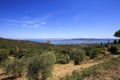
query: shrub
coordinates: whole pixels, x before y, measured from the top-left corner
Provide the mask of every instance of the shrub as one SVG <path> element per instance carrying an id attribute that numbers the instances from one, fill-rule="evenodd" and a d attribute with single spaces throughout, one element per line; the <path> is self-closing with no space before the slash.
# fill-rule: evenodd
<path id="1" fill-rule="evenodd" d="M 93 59 L 91 58 L 94 58 L 98 57 L 101 53 L 101 48 L 92 47 L 88 47 L 87 49 L 86 47 L 86 54 L 89 58 Z"/>
<path id="2" fill-rule="evenodd" d="M 28 80 L 46 80 L 48 76 L 52 75 L 51 74 L 51 71 L 53 66 L 55 62 L 55 58 L 54 54 L 50 52 L 45 52 L 47 53 L 44 53 L 40 55 L 35 55 L 34 57 L 30 58 L 30 60 L 28 64 L 27 71 L 27 76 Z"/>
<path id="3" fill-rule="evenodd" d="M 6 72 L 6 74 L 12 74 L 17 77 L 18 75 L 18 77 L 22 75 L 22 72 L 24 68 L 23 67 L 23 62 L 21 60 L 15 59 L 14 60 L 8 61 L 7 60 L 4 64 L 4 69 Z"/>
<path id="4" fill-rule="evenodd" d="M 97 48 L 95 49 L 94 50 L 92 56 L 92 58 L 94 58 L 98 57 L 101 53 L 101 49 Z"/>
<path id="5" fill-rule="evenodd" d="M 29 64 L 28 62 L 27 72 L 27 76 L 28 80 L 35 80 L 33 79 L 38 80 L 39 80 L 38 75 L 39 77 L 39 70 L 40 64 L 38 58 L 39 60 L 38 56 L 33 56 L 35 57 L 31 58 Z"/>
<path id="6" fill-rule="evenodd" d="M 70 61 L 70 56 L 67 54 L 61 54 L 59 55 L 58 56 L 56 64 L 57 63 L 64 64 L 68 64 Z"/>
<path id="7" fill-rule="evenodd" d="M 26 52 L 21 50 L 21 51 L 16 52 L 14 56 L 20 59 L 21 57 L 22 59 L 23 55 L 24 57 Z"/>
<path id="8" fill-rule="evenodd" d="M 86 55 L 90 58 L 92 58 L 92 54 L 93 54 L 92 48 L 86 48 Z"/>
<path id="9" fill-rule="evenodd" d="M 4 61 L 4 60 L 8 59 L 8 55 L 6 50 L 5 49 L 1 49 L 0 52 L 0 62 Z"/>
<path id="10" fill-rule="evenodd" d="M 111 46 L 109 50 L 112 54 L 116 54 L 119 49 L 120 48 L 116 45 L 112 45 L 114 46 Z"/>
<path id="11" fill-rule="evenodd" d="M 85 51 L 83 50 L 76 50 L 78 51 L 74 51 L 73 56 L 74 63 L 75 65 L 79 65 L 80 62 L 84 61 L 85 57 L 86 59 Z"/>

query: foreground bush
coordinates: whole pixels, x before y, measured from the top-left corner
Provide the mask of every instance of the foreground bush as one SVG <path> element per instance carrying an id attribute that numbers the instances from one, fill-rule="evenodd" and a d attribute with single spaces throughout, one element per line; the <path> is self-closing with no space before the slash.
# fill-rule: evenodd
<path id="1" fill-rule="evenodd" d="M 58 56 L 58 53 L 56 53 L 57 59 L 56 63 L 63 64 L 68 64 L 70 61 L 70 56 L 68 54 L 64 54 L 60 53 Z"/>
<path id="2" fill-rule="evenodd" d="M 109 50 L 112 54 L 116 54 L 118 52 L 119 48 L 117 45 L 112 45 L 114 46 L 111 46 Z"/>
<path id="3" fill-rule="evenodd" d="M 93 46 L 94 47 L 90 46 L 92 47 L 89 47 L 85 49 L 86 51 L 86 55 L 91 59 L 98 57 L 101 53 L 101 48 L 97 48 Z"/>
<path id="4" fill-rule="evenodd" d="M 51 73 L 53 66 L 55 62 L 55 58 L 54 54 L 50 52 L 45 52 L 47 53 L 44 53 L 40 55 L 35 55 L 34 57 L 30 58 L 30 60 L 28 64 L 27 71 L 27 76 L 28 80 L 46 80 L 48 76 L 49 77 L 51 74 Z"/>
<path id="5" fill-rule="evenodd" d="M 80 63 L 80 62 L 84 61 L 85 57 L 86 59 L 85 51 L 83 50 L 76 50 L 78 51 L 74 51 L 73 56 L 74 63 L 75 65 L 79 65 Z"/>
<path id="6" fill-rule="evenodd" d="M 4 66 L 3 66 L 6 73 L 7 74 L 12 74 L 12 75 L 17 77 L 21 76 L 24 68 L 22 67 L 24 66 L 22 61 L 17 59 L 16 59 L 9 61 L 8 59 L 4 64 Z"/>

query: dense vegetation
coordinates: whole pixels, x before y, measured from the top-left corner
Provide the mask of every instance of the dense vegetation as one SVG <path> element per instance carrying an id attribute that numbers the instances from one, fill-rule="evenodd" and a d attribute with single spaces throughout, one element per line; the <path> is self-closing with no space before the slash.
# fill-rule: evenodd
<path id="1" fill-rule="evenodd" d="M 52 69 L 54 64 L 68 64 L 71 60 L 75 62 L 74 63 L 75 65 L 79 65 L 82 61 L 89 59 L 92 59 L 97 58 L 103 55 L 106 55 L 108 52 L 109 51 L 114 54 L 119 54 L 120 46 L 119 42 L 118 40 L 113 43 L 99 44 L 83 45 L 78 45 L 80 44 L 74 45 L 54 45 L 47 42 L 48 43 L 38 43 L 30 41 L 20 40 L 13 40 L 0 38 L 0 62 L 1 68 L 3 68 L 5 73 L 13 75 L 15 77 L 19 77 L 25 75 L 28 80 L 46 80 L 51 74 Z"/>

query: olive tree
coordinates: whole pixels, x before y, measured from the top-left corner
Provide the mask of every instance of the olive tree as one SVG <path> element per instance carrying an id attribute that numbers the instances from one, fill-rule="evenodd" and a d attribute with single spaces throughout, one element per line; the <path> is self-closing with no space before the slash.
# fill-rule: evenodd
<path id="1" fill-rule="evenodd" d="M 55 62 L 55 57 L 53 53 L 51 52 L 46 52 L 39 55 L 36 55 L 31 58 L 30 59 L 29 64 L 28 62 L 27 72 L 27 76 L 28 80 L 46 80 L 48 76 L 49 77 L 51 74 L 51 73 L 53 66 Z"/>
<path id="2" fill-rule="evenodd" d="M 85 52 L 84 50 L 76 50 L 75 52 L 74 50 L 73 57 L 74 63 L 75 65 L 79 65 L 80 63 L 80 62 L 84 61 L 86 57 Z"/>

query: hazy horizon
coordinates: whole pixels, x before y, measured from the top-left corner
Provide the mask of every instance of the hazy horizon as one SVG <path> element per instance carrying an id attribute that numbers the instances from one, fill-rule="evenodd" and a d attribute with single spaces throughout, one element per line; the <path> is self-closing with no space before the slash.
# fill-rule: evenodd
<path id="1" fill-rule="evenodd" d="M 72 39 L 118 39 L 116 37 L 112 38 L 10 38 L 4 37 L 0 37 L 1 38 L 9 39 L 22 40 L 40 40 L 38 39 L 43 40 L 60 40 L 69 39 L 67 40 Z"/>
<path id="2" fill-rule="evenodd" d="M 17 39 L 50 39 L 54 38 L 56 39 L 60 39 L 65 38 L 63 39 L 82 38 L 115 38 L 113 35 L 116 30 L 120 29 L 120 9 L 119 11 L 120 5 L 120 0 L 0 0 L 0 37 L 6 38 Z"/>

